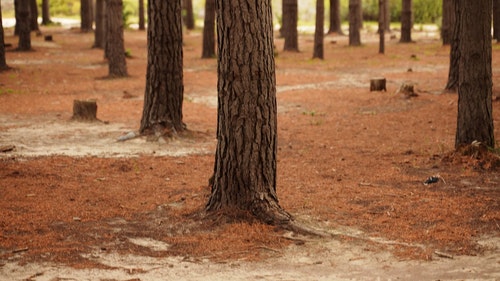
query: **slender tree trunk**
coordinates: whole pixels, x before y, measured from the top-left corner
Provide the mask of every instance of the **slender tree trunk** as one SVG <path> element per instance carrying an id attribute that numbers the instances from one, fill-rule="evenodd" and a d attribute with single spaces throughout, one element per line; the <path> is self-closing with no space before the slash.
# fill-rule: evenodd
<path id="1" fill-rule="evenodd" d="M 148 59 L 146 81 L 146 87 L 144 99 L 144 106 L 140 130 L 141 134 L 173 135 L 184 130 L 186 125 L 182 122 L 183 84 L 183 60 L 182 37 L 182 13 L 180 1 L 148 0 L 148 27 L 147 31 L 148 39 Z"/>
<path id="2" fill-rule="evenodd" d="M 325 59 L 324 58 L 324 0 L 316 0 L 316 21 L 315 30 L 314 43 L 313 58 Z"/>
<path id="3" fill-rule="evenodd" d="M 4 36 L 4 32 L 2 20 L 2 16 L 1 1 L 0 2 L 0 71 L 6 70 L 9 69 L 9 68 L 6 62 L 5 45 Z"/>
<path id="4" fill-rule="evenodd" d="M 450 58 L 448 78 L 445 88 L 446 91 L 455 92 L 458 86 L 459 73 L 459 69 L 460 53 L 459 45 L 460 37 L 459 39 L 460 29 L 461 13 L 459 5 L 458 0 L 453 0 L 453 12 L 454 16 L 453 31 L 451 40 L 450 53 Z"/>
<path id="5" fill-rule="evenodd" d="M 50 16 L 50 0 L 42 0 L 42 25 L 46 26 L 52 23 Z"/>
<path id="6" fill-rule="evenodd" d="M 31 30 L 34 31 L 40 31 L 38 21 L 38 10 L 37 1 L 35 0 L 30 0 L 30 22 Z"/>
<path id="7" fill-rule="evenodd" d="M 443 0 L 441 34 L 443 45 L 450 45 L 453 37 L 453 30 L 455 23 L 455 18 L 454 1 L 456 0 Z"/>
<path id="8" fill-rule="evenodd" d="M 205 5 L 205 12 L 203 32 L 203 39 L 202 58 L 214 58 L 216 54 L 215 53 L 215 0 L 206 0 Z"/>
<path id="9" fill-rule="evenodd" d="M 144 0 L 139 0 L 138 4 L 139 22 L 139 30 L 145 30 L 145 15 Z"/>
<path id="10" fill-rule="evenodd" d="M 107 0 L 96 0 L 95 9 L 96 13 L 95 18 L 95 24 L 94 43 L 93 47 L 96 48 L 104 49 L 106 44 L 106 23 L 105 10 L 106 6 L 105 1 Z"/>
<path id="11" fill-rule="evenodd" d="M 384 26 L 385 22 L 385 2 L 388 0 L 379 0 L 379 24 L 378 28 L 379 32 L 379 53 L 384 55 L 385 51 L 385 30 Z"/>
<path id="12" fill-rule="evenodd" d="M 217 0 L 218 54 L 218 109 L 217 142 L 212 190 L 206 208 L 208 212 L 240 210 L 250 213 L 266 223 L 285 224 L 291 220 L 291 216 L 279 206 L 276 191 L 277 120 L 275 64 L 274 59 L 272 14 L 270 0 Z"/>
<path id="13" fill-rule="evenodd" d="M 457 149 L 463 145 L 469 145 L 474 141 L 478 141 L 488 147 L 495 147 L 494 136 L 492 105 L 492 57 L 491 34 L 492 0 L 479 0 L 475 1 L 465 0 L 457 0 L 460 6 L 459 37 L 460 60 L 459 65 L 460 70 L 458 88 L 458 105 L 457 128 L 455 146 Z"/>
<path id="14" fill-rule="evenodd" d="M 109 69 L 109 77 L 123 77 L 128 76 L 127 72 L 125 52 L 124 41 L 123 12 L 123 0 L 107 0 L 106 11 L 106 16 L 107 20 L 106 25 L 107 32 L 106 33 L 106 46 Z"/>
<path id="15" fill-rule="evenodd" d="M 330 0 L 330 20 L 329 22 L 330 24 L 328 33 L 337 33 L 341 35 L 343 34 L 341 26 L 341 21 L 340 4 L 340 0 Z"/>
<path id="16" fill-rule="evenodd" d="M 283 9 L 282 18 L 283 22 L 282 33 L 284 36 L 284 51 L 294 51 L 299 52 L 298 43 L 297 23 L 298 19 L 298 0 L 283 0 Z"/>
<path id="17" fill-rule="evenodd" d="M 349 0 L 349 45 L 352 46 L 361 46 L 360 29 L 359 31 L 360 23 L 359 25 L 360 17 L 359 19 L 360 12 L 359 12 L 361 0 Z"/>
<path id="18" fill-rule="evenodd" d="M 493 39 L 497 40 L 497 42 L 500 42 L 500 0 L 493 0 Z"/>
<path id="19" fill-rule="evenodd" d="M 403 43 L 411 43 L 412 41 L 411 33 L 412 27 L 412 0 L 402 0 L 401 22 L 401 35 L 400 42 Z"/>
<path id="20" fill-rule="evenodd" d="M 387 32 L 391 32 L 390 24 L 391 22 L 391 18 L 390 1 L 392 0 L 386 0 L 384 3 L 384 19 L 385 19 L 384 23 L 385 31 Z"/>
<path id="21" fill-rule="evenodd" d="M 92 12 L 93 14 L 92 7 L 92 0 L 80 0 L 81 5 L 80 8 L 81 26 L 80 24 L 81 30 L 81 32 L 89 32 L 93 30 L 93 17 Z"/>
<path id="22" fill-rule="evenodd" d="M 190 30 L 194 30 L 195 26 L 195 22 L 193 8 L 192 0 L 183 0 L 184 4 L 185 14 L 184 21 L 187 29 Z"/>
<path id="23" fill-rule="evenodd" d="M 17 0 L 18 16 L 16 20 L 16 25 L 18 29 L 19 41 L 17 51 L 28 51 L 32 50 L 31 43 L 31 35 L 30 12 L 30 0 Z"/>

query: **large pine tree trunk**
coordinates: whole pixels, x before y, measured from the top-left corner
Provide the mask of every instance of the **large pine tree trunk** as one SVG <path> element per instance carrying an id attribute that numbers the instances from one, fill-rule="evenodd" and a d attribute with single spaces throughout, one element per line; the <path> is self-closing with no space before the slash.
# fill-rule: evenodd
<path id="1" fill-rule="evenodd" d="M 80 4 L 81 4 L 80 8 L 81 26 L 80 24 L 81 32 L 89 32 L 93 30 L 93 17 L 92 0 L 80 0 Z"/>
<path id="2" fill-rule="evenodd" d="M 4 32 L 2 20 L 2 14 L 1 3 L 0 6 L 0 71 L 5 70 L 9 68 L 6 62 L 5 47 L 4 42 Z"/>
<path id="3" fill-rule="evenodd" d="M 16 23 L 16 27 L 18 30 L 18 34 L 19 38 L 17 50 L 22 51 L 31 51 L 31 35 L 30 12 L 30 0 L 17 0 L 17 6 L 16 4 L 17 12 Z"/>
<path id="4" fill-rule="evenodd" d="M 455 16 L 454 1 L 456 0 L 443 0 L 442 13 L 442 21 L 441 34 L 443 45 L 450 45 L 453 39 L 453 31 L 455 23 Z"/>
<path id="5" fill-rule="evenodd" d="M 277 224 L 286 223 L 290 220 L 290 215 L 282 210 L 278 203 L 276 191 L 277 118 L 275 67 L 273 45 L 273 34 L 271 0 L 254 1 L 250 0 L 217 0 L 218 52 L 218 110 L 217 143 L 212 190 L 207 206 L 207 211 L 228 210 L 233 209 L 247 211 L 264 222 Z"/>
<path id="6" fill-rule="evenodd" d="M 451 38 L 450 47 L 450 59 L 448 77 L 447 83 L 445 87 L 445 91 L 455 92 L 458 86 L 459 72 L 459 65 L 460 55 L 459 44 L 461 13 L 459 4 L 457 0 L 453 0 L 452 6 L 453 10 L 453 30 Z"/>
<path id="7" fill-rule="evenodd" d="M 123 0 L 107 0 L 106 11 L 106 54 L 108 59 L 109 71 L 109 77 L 123 77 L 128 76 L 127 72 L 125 52 L 124 41 L 124 31 L 122 14 L 123 4 Z"/>
<path id="8" fill-rule="evenodd" d="M 205 5 L 205 12 L 203 32 L 203 37 L 202 58 L 211 58 L 215 57 L 215 0 L 206 0 Z"/>
<path id="9" fill-rule="evenodd" d="M 42 0 L 42 25 L 48 25 L 51 23 L 52 23 L 50 16 L 50 5 L 49 0 Z"/>
<path id="10" fill-rule="evenodd" d="M 329 29 L 328 33 L 334 33 L 343 34 L 341 27 L 341 21 L 340 4 L 340 0 L 330 0 L 330 8 Z"/>
<path id="11" fill-rule="evenodd" d="M 144 0 L 139 0 L 138 5 L 139 21 L 138 25 L 139 25 L 138 29 L 141 30 L 145 30 L 145 13 Z"/>
<path id="12" fill-rule="evenodd" d="M 460 60 L 459 60 L 458 107 L 457 128 L 455 146 L 457 149 L 461 146 L 470 144 L 474 141 L 480 142 L 484 145 L 490 147 L 495 147 L 494 138 L 492 104 L 492 64 L 491 27 L 492 0 L 479 0 L 475 1 L 465 0 L 457 0 L 460 4 L 459 39 Z"/>
<path id="13" fill-rule="evenodd" d="M 298 0 L 283 0 L 283 7 L 282 18 L 283 22 L 282 33 L 284 36 L 284 51 L 299 51 L 298 44 L 298 34 L 297 30 L 298 12 Z"/>
<path id="14" fill-rule="evenodd" d="M 30 0 L 30 22 L 31 30 L 34 31 L 39 31 L 38 16 L 38 10 L 37 1 L 35 0 Z"/>
<path id="15" fill-rule="evenodd" d="M 94 43 L 93 47 L 96 48 L 104 49 L 105 48 L 106 40 L 106 26 L 105 7 L 106 9 L 105 1 L 107 0 L 96 0 L 95 9 L 96 13 L 95 14 L 95 26 L 94 39 Z"/>
<path id="16" fill-rule="evenodd" d="M 402 0 L 401 22 L 401 35 L 400 42 L 403 43 L 411 43 L 412 41 L 411 31 L 412 29 L 412 0 Z"/>
<path id="17" fill-rule="evenodd" d="M 313 58 L 325 59 L 324 58 L 324 0 L 316 0 L 316 17 L 315 30 L 314 41 Z"/>
<path id="18" fill-rule="evenodd" d="M 360 4 L 361 0 L 349 0 L 349 45 L 352 46 L 360 46 L 361 44 L 360 29 L 359 31 L 360 25 L 360 11 L 361 7 Z"/>
<path id="19" fill-rule="evenodd" d="M 148 58 L 145 95 L 143 113 L 141 121 L 140 131 L 142 134 L 173 135 L 184 130 L 185 126 L 182 121 L 183 85 L 183 60 L 182 37 L 182 22 L 181 5 L 180 1 L 148 0 L 148 27 L 147 31 L 148 43 Z"/>

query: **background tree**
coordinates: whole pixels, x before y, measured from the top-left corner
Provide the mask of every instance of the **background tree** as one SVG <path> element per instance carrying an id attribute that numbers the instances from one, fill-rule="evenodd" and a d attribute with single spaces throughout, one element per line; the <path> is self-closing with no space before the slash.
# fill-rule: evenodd
<path id="1" fill-rule="evenodd" d="M 183 86 L 183 60 L 182 37 L 182 17 L 181 0 L 170 1 L 160 0 L 148 0 L 148 27 L 147 31 L 148 47 L 148 57 L 146 81 L 146 88 L 144 98 L 144 106 L 140 129 L 140 134 L 170 135 L 182 132 L 185 128 L 182 118 Z"/>
<path id="2" fill-rule="evenodd" d="M 49 0 L 42 0 L 42 25 L 46 26 L 52 23 L 50 16 L 50 4 Z"/>
<path id="3" fill-rule="evenodd" d="M 16 27 L 18 31 L 19 40 L 18 45 L 17 51 L 29 51 L 32 49 L 31 44 L 31 33 L 30 10 L 30 0 L 17 0 L 16 6 Z"/>
<path id="4" fill-rule="evenodd" d="M 218 107 L 217 142 L 212 189 L 206 208 L 210 212 L 222 210 L 234 214 L 235 209 L 247 212 L 266 223 L 287 224 L 292 217 L 279 206 L 276 190 L 277 119 L 275 66 L 274 57 L 271 0 L 217 0 L 218 70 Z"/>
<path id="5" fill-rule="evenodd" d="M 453 1 L 456 1 L 454 0 L 443 0 L 442 16 L 441 35 L 443 45 L 450 45 L 453 37 L 453 30 L 455 22 L 455 16 L 454 5 Z"/>
<path id="6" fill-rule="evenodd" d="M 80 26 L 81 32 L 89 32 L 93 30 L 93 13 L 92 0 L 80 0 L 80 14 L 81 22 Z"/>
<path id="7" fill-rule="evenodd" d="M 493 39 L 497 40 L 497 42 L 500 42 L 500 0 L 493 0 Z"/>
<path id="8" fill-rule="evenodd" d="M 316 0 L 316 15 L 315 32 L 314 39 L 313 58 L 325 59 L 324 58 L 324 0 Z"/>
<path id="9" fill-rule="evenodd" d="M 360 8 L 361 8 L 360 4 L 361 0 L 349 0 L 349 45 L 352 46 L 360 46 L 361 44 L 360 29 L 359 31 L 360 26 L 359 21 L 361 21 L 360 16 Z"/>
<path id="10" fill-rule="evenodd" d="M 145 13 L 144 4 L 144 0 L 138 0 L 138 12 L 139 18 L 138 29 L 141 30 L 145 30 Z"/>
<path id="11" fill-rule="evenodd" d="M 412 42 L 411 32 L 412 28 L 412 0 L 402 0 L 401 22 L 401 35 L 400 42 L 403 43 L 408 43 Z"/>
<path id="12" fill-rule="evenodd" d="M 206 0 L 205 5 L 205 9 L 204 22 L 203 31 L 202 58 L 211 58 L 215 57 L 215 4 L 215 0 Z"/>
<path id="13" fill-rule="evenodd" d="M 459 42 L 461 14 L 460 8 L 458 0 L 452 0 L 453 16 L 453 30 L 451 38 L 450 47 L 450 59 L 448 77 L 447 83 L 445 87 L 445 91 L 454 92 L 457 90 L 459 77 L 459 65 L 460 55 Z"/>
<path id="14" fill-rule="evenodd" d="M 31 30 L 34 31 L 40 31 L 38 21 L 38 9 L 37 0 L 30 0 L 30 22 Z"/>
<path id="15" fill-rule="evenodd" d="M 391 19 L 390 0 L 385 0 L 384 3 L 384 23 L 385 31 L 387 32 L 391 32 L 390 24 L 391 20 Z"/>
<path id="16" fill-rule="evenodd" d="M 379 0 L 379 23 L 378 27 L 379 35 L 379 53 L 384 55 L 385 51 L 385 2 L 387 2 L 387 0 Z"/>
<path id="17" fill-rule="evenodd" d="M 195 27 L 195 22 L 193 9 L 193 5 L 192 0 L 182 0 L 183 2 L 183 7 L 185 11 L 184 16 L 184 22 L 188 30 L 193 30 Z"/>
<path id="18" fill-rule="evenodd" d="M 457 0 L 459 3 L 459 9 L 461 13 L 459 23 L 459 48 L 460 52 L 459 67 L 458 98 L 458 106 L 457 127 L 455 147 L 458 148 L 464 145 L 469 145 L 474 141 L 478 141 L 482 144 L 488 147 L 494 147 L 493 113 L 492 110 L 492 57 L 491 34 L 492 0 L 479 0 L 475 1 L 465 0 Z"/>
<path id="19" fill-rule="evenodd" d="M 125 52 L 124 44 L 123 1 L 121 0 L 106 0 L 106 46 L 105 51 L 108 59 L 109 71 L 109 77 L 123 77 L 128 76 L 127 72 Z"/>
<path id="20" fill-rule="evenodd" d="M 298 44 L 297 22 L 298 20 L 298 0 L 282 0 L 282 22 L 283 20 L 282 29 L 282 34 L 284 37 L 284 51 L 299 51 Z"/>
<path id="21" fill-rule="evenodd" d="M 105 1 L 107 0 L 96 0 L 95 5 L 95 26 L 94 39 L 94 43 L 93 47 L 96 48 L 104 49 L 105 48 L 106 40 L 106 11 L 105 13 L 106 6 Z"/>
<path id="22" fill-rule="evenodd" d="M 9 69 L 9 68 L 6 62 L 5 45 L 4 36 L 4 32 L 2 20 L 2 13 L 1 4 L 1 0 L 0 1 L 0 71 L 4 71 L 3 70 Z"/>
<path id="23" fill-rule="evenodd" d="M 341 26 L 341 19 L 340 4 L 340 0 L 330 0 L 330 7 L 329 28 L 328 33 L 332 33 L 343 34 L 343 32 Z"/>

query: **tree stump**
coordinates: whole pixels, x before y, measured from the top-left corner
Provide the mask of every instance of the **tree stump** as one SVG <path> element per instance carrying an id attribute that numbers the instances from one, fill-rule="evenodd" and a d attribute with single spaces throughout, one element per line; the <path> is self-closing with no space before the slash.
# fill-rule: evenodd
<path id="1" fill-rule="evenodd" d="M 403 83 L 398 90 L 397 93 L 402 95 L 403 98 L 407 99 L 418 96 L 418 94 L 416 94 L 414 88 L 414 84 L 410 83 Z"/>
<path id="2" fill-rule="evenodd" d="M 374 79 L 370 79 L 370 91 L 387 91 L 386 86 L 386 79 L 384 78 L 372 78 Z"/>
<path id="3" fill-rule="evenodd" d="M 92 100 L 74 100 L 73 109 L 73 113 L 72 120 L 83 121 L 96 121 L 98 120 L 96 116 L 97 112 L 97 107 L 96 100 L 90 99 Z"/>

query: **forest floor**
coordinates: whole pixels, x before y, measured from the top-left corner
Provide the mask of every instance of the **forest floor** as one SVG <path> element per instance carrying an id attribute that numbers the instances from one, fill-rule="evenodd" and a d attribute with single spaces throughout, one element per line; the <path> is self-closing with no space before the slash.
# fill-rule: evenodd
<path id="1" fill-rule="evenodd" d="M 0 73 L 0 272 L 0 280 L 397 280 L 500 280 L 500 167 L 498 155 L 488 154 L 484 157 L 454 153 L 457 104 L 457 94 L 442 92 L 447 79 L 449 48 L 441 45 L 436 33 L 414 31 L 415 44 L 399 44 L 396 39 L 387 39 L 385 56 L 378 54 L 377 34 L 369 30 L 363 33 L 363 47 L 348 47 L 346 36 L 330 35 L 325 38 L 325 60 L 312 60 L 312 35 L 301 35 L 299 53 L 282 52 L 283 40 L 277 37 L 278 163 L 277 190 L 281 205 L 300 222 L 331 234 L 331 238 L 304 237 L 255 222 L 214 220 L 204 217 L 203 210 L 209 195 L 208 180 L 212 173 L 216 141 L 217 63 L 216 59 L 200 59 L 202 37 L 199 31 L 185 32 L 184 63 L 185 95 L 183 113 L 189 132 L 183 136 L 151 142 L 141 137 L 122 142 L 116 141 L 119 137 L 138 130 L 143 104 L 147 52 L 146 32 L 125 31 L 125 46 L 132 57 L 127 60 L 130 78 L 106 80 L 107 69 L 102 50 L 92 49 L 93 35 L 80 33 L 77 29 L 42 28 L 43 35 L 53 35 L 53 42 L 45 42 L 43 36 L 32 36 L 34 52 L 13 52 L 17 42 L 10 29 L 6 29 L 6 43 L 12 44 L 7 53 L 7 62 L 13 69 Z M 97 117 L 102 121 L 90 123 L 71 121 L 73 101 L 77 99 L 96 99 L 98 106 Z M 500 140 L 500 44 L 493 46 L 494 111 L 495 138 Z M 369 92 L 369 82 L 373 77 L 386 77 L 387 92 Z M 403 83 L 413 83 L 417 96 L 407 97 L 398 90 Z M 423 185 L 433 175 L 438 182 Z"/>

